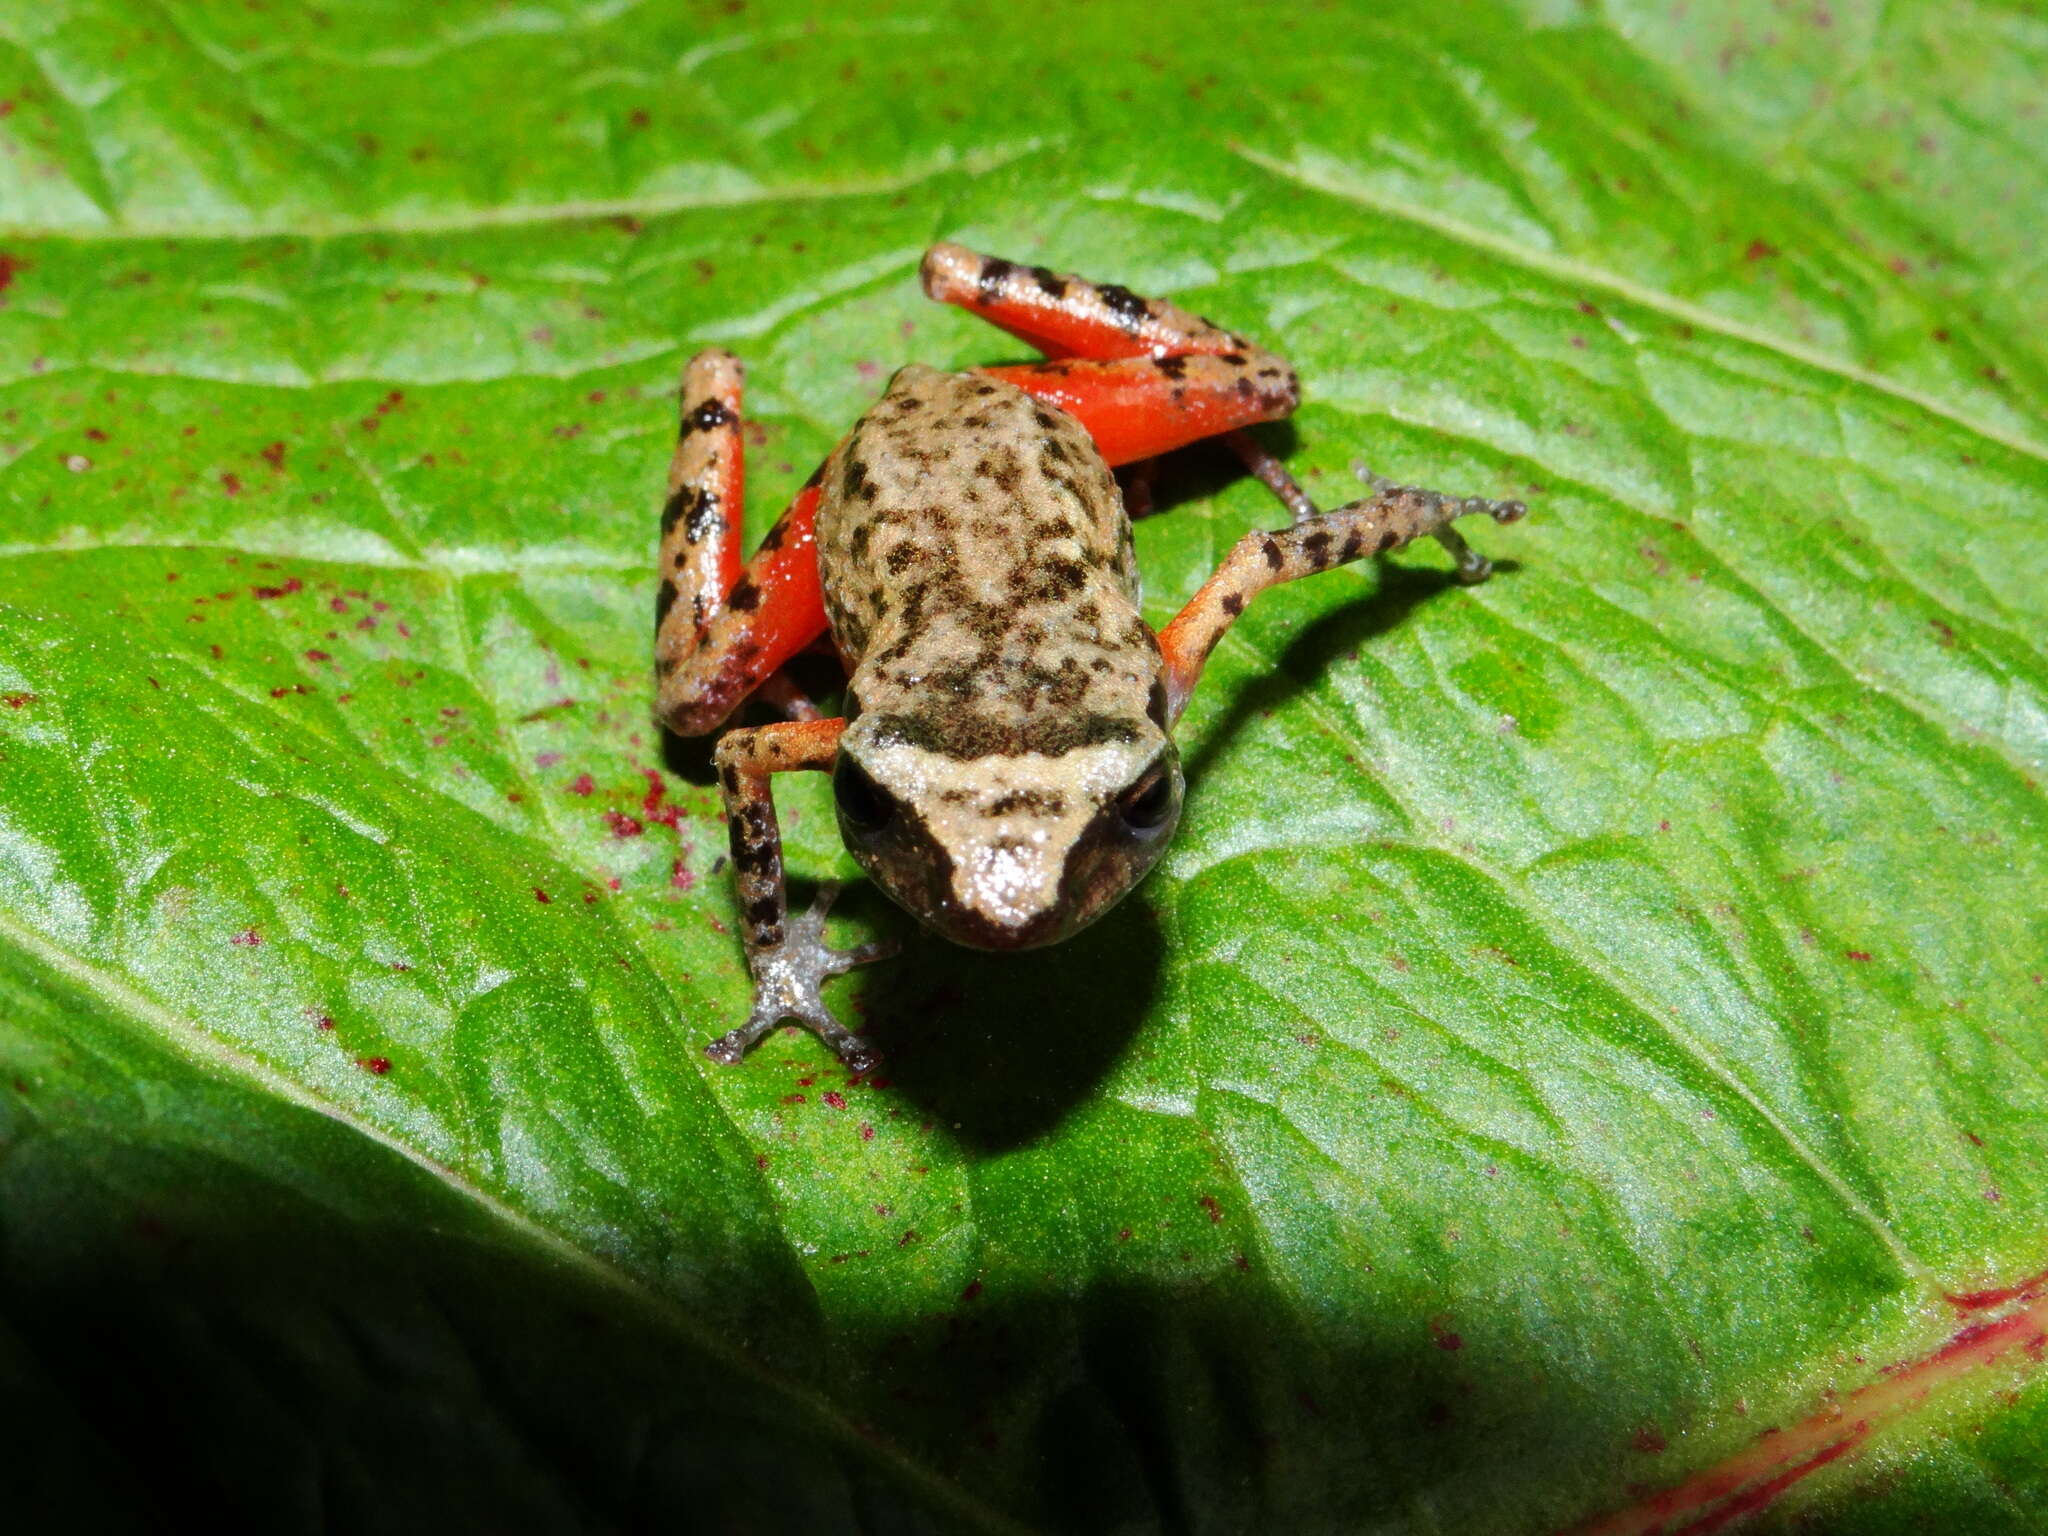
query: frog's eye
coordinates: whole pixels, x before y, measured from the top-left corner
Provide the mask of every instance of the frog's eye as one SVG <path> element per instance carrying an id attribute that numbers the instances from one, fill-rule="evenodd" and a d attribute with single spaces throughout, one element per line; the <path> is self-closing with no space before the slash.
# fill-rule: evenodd
<path id="1" fill-rule="evenodd" d="M 1126 825 L 1137 831 L 1154 831 L 1166 821 L 1172 810 L 1174 797 L 1172 776 L 1162 764 L 1155 767 L 1126 790 L 1119 799 L 1119 811 Z"/>
<path id="2" fill-rule="evenodd" d="M 834 775 L 834 793 L 837 806 L 844 823 L 853 829 L 871 832 L 885 826 L 895 813 L 896 802 L 893 796 L 879 786 L 858 763 L 849 756 L 842 754 Z"/>

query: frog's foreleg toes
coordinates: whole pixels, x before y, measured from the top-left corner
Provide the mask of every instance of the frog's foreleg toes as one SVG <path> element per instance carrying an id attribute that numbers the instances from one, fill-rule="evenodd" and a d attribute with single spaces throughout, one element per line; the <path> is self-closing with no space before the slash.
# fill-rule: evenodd
<path id="1" fill-rule="evenodd" d="M 708 1043 L 703 1052 L 710 1059 L 725 1065 L 735 1065 L 742 1061 L 748 1050 L 780 1021 L 780 1013 L 766 1013 L 758 1000 L 747 1023 Z"/>
<path id="2" fill-rule="evenodd" d="M 897 952 L 895 941 L 879 940 L 842 950 L 831 947 L 824 939 L 825 920 L 840 889 L 835 881 L 821 885 L 809 910 L 785 920 L 781 942 L 753 954 L 755 1001 L 747 1023 L 706 1046 L 706 1054 L 721 1063 L 736 1063 L 755 1042 L 787 1018 L 815 1032 L 853 1073 L 867 1072 L 880 1062 L 879 1053 L 867 1042 L 845 1029 L 826 1006 L 822 994 L 822 981 Z"/>

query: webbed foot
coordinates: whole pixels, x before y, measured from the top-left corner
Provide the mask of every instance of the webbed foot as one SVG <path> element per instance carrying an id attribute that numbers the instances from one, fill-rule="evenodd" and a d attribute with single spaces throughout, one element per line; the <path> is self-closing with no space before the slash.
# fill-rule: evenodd
<path id="1" fill-rule="evenodd" d="M 899 946 L 892 940 L 876 941 L 847 950 L 833 949 L 824 940 L 825 920 L 840 889 L 835 881 L 821 885 L 808 912 L 785 919 L 781 943 L 757 951 L 750 957 L 756 996 L 748 1019 L 743 1025 L 706 1045 L 705 1055 L 724 1064 L 737 1064 L 753 1044 L 787 1018 L 809 1028 L 831 1047 L 848 1070 L 857 1074 L 872 1071 L 880 1062 L 879 1053 L 867 1042 L 845 1029 L 826 1007 L 821 993 L 822 981 L 867 963 L 892 956 Z"/>

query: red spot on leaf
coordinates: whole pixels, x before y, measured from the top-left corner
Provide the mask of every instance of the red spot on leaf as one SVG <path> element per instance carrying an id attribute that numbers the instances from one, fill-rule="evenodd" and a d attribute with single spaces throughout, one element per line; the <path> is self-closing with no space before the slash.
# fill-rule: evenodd
<path id="1" fill-rule="evenodd" d="M 18 710 L 37 700 L 39 696 L 31 692 L 12 692 L 0 696 L 0 703 L 9 708 Z"/>
<path id="2" fill-rule="evenodd" d="M 238 476 L 231 472 L 223 472 L 219 478 L 225 493 L 230 496 L 235 496 L 240 494 L 243 488 L 242 483 Z"/>
<path id="3" fill-rule="evenodd" d="M 865 1142 L 870 1142 L 874 1139 L 875 1131 L 872 1124 L 863 1122 L 859 1129 L 860 1138 Z"/>
<path id="4" fill-rule="evenodd" d="M 669 803 L 666 798 L 666 785 L 660 773 L 652 769 L 642 769 L 642 773 L 649 783 L 649 788 L 642 802 L 642 815 L 649 822 L 676 828 L 682 808 Z"/>
<path id="5" fill-rule="evenodd" d="M 276 599 L 296 594 L 303 590 L 303 581 L 296 577 L 287 579 L 285 583 L 279 586 L 255 586 L 250 589 L 252 597 L 262 600 Z"/>
<path id="6" fill-rule="evenodd" d="M 315 662 L 325 662 L 331 659 L 330 654 L 319 649 L 308 649 L 304 654 L 307 660 Z"/>
<path id="7" fill-rule="evenodd" d="M 8 253 L 0 252 L 0 293 L 4 293 L 12 284 L 17 274 L 28 267 L 29 263 Z M 0 104 L 11 112 L 13 104 L 9 102 Z"/>
<path id="8" fill-rule="evenodd" d="M 536 886 L 533 890 L 533 894 L 537 902 L 541 904 L 551 904 L 553 898 L 543 889 Z"/>
<path id="9" fill-rule="evenodd" d="M 1869 962 L 1872 958 L 1871 952 L 1849 949 L 1844 952 L 1848 959 L 1855 962 Z"/>
<path id="10" fill-rule="evenodd" d="M 374 1075 L 383 1076 L 390 1072 L 392 1064 L 389 1059 L 381 1056 L 358 1058 L 357 1064 Z"/>
<path id="11" fill-rule="evenodd" d="M 567 786 L 569 793 L 587 797 L 593 794 L 595 789 L 594 781 L 589 773 L 581 774 Z"/>
<path id="12" fill-rule="evenodd" d="M 1197 1202 L 1207 1213 L 1212 1224 L 1220 1224 L 1223 1219 L 1223 1214 L 1219 1203 L 1213 1195 L 1204 1195 L 1199 1197 Z"/>
<path id="13" fill-rule="evenodd" d="M 982 1294 L 984 1288 L 982 1281 L 976 1280 L 969 1283 L 964 1289 L 961 1296 L 963 1302 L 972 1302 Z"/>
<path id="14" fill-rule="evenodd" d="M 260 457 L 274 470 L 283 471 L 287 452 L 287 445 L 281 441 L 270 443 L 259 451 Z"/>
<path id="15" fill-rule="evenodd" d="M 1660 1454 L 1667 1448 L 1667 1440 L 1659 1428 L 1653 1424 L 1638 1429 L 1630 1441 L 1633 1449 L 1644 1454 Z"/>
<path id="16" fill-rule="evenodd" d="M 847 1106 L 847 1102 L 843 1095 L 835 1091 L 826 1091 L 822 1097 L 824 1103 L 833 1109 L 844 1110 Z"/>
<path id="17" fill-rule="evenodd" d="M 231 943 L 238 946 L 249 947 L 259 947 L 263 941 L 261 935 L 255 927 L 251 926 L 234 934 L 231 938 Z"/>
<path id="18" fill-rule="evenodd" d="M 613 838 L 621 840 L 642 836 L 644 829 L 642 823 L 632 816 L 618 810 L 608 810 L 603 813 L 603 819 L 610 828 Z"/>
<path id="19" fill-rule="evenodd" d="M 1762 239 L 1758 238 L 1752 240 L 1745 250 L 1744 255 L 1745 260 L 1752 261 L 1774 258 L 1781 254 L 1778 249 Z"/>

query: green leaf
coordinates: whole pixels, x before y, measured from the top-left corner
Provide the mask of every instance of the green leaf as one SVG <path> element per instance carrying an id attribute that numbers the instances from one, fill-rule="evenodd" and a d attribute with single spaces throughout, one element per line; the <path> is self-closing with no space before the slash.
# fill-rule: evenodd
<path id="1" fill-rule="evenodd" d="M 229 8 L 56 0 L 0 10 L 0 1379 L 25 1471 L 14 1506 L 68 1528 L 240 1507 L 274 1528 L 584 1528 L 1523 1531 L 1772 1513 L 1845 1531 L 2039 1529 L 2048 1402 L 2030 1365 L 2048 1249 L 2048 820 L 2047 285 L 2041 282 L 2043 25 L 2026 9 L 1878 6 L 1152 8 L 569 4 Z M 1526 524 L 1479 533 L 1500 574 L 1465 591 L 1430 551 L 1276 590 L 1228 636 L 1182 729 L 1191 789 L 1178 845 L 1136 898 L 1067 946 L 1000 960 L 922 938 L 834 994 L 892 1054 L 886 1078 L 851 1083 L 811 1039 L 786 1032 L 731 1070 L 700 1056 L 748 996 L 704 749 L 662 742 L 647 716 L 655 518 L 681 360 L 714 341 L 748 360 L 752 516 L 762 527 L 897 364 L 999 360 L 1015 344 L 916 296 L 916 257 L 939 237 L 1168 294 L 1289 353 L 1309 398 L 1275 443 L 1321 499 L 1351 495 L 1351 466 L 1532 504 Z M 1137 535 L 1156 622 L 1272 507 L 1198 452 Z M 819 782 L 779 791 L 800 882 L 849 871 Z M 898 915 L 855 895 L 845 929 L 901 932 Z"/>

